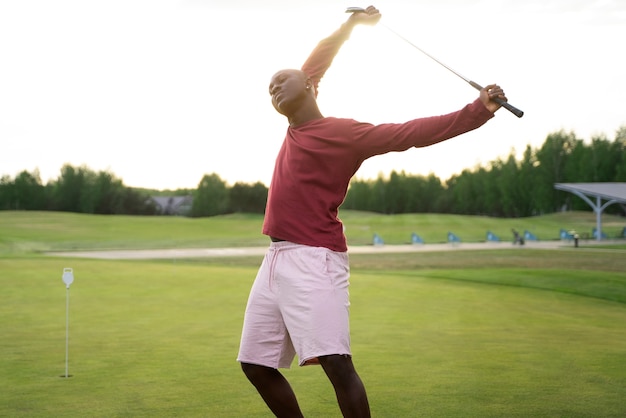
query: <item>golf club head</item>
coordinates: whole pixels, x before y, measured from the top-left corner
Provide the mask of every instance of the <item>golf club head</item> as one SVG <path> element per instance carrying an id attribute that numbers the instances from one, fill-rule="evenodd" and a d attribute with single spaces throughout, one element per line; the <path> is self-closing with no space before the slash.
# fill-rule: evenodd
<path id="1" fill-rule="evenodd" d="M 346 13 L 354 13 L 365 12 L 365 9 L 360 7 L 348 7 L 345 12 Z"/>

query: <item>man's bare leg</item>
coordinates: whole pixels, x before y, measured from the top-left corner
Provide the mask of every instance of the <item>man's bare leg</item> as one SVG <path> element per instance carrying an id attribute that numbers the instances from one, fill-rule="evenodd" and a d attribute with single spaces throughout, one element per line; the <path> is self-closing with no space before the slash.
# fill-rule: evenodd
<path id="1" fill-rule="evenodd" d="M 354 367 L 351 357 L 344 355 L 332 355 L 319 357 L 320 363 L 328 377 L 333 385 L 341 411 L 344 417 L 349 418 L 370 418 L 370 413 L 369 404 L 364 386 Z"/>
<path id="2" fill-rule="evenodd" d="M 241 363 L 242 370 L 249 380 L 255 387 L 267 405 L 276 417 L 294 418 L 303 417 L 294 392 L 288 382 L 278 370 L 263 366 L 246 363 Z"/>

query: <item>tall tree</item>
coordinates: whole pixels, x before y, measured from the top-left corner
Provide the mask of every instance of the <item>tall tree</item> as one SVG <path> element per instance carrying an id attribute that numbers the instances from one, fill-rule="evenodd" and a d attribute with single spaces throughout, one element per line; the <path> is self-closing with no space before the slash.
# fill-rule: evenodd
<path id="1" fill-rule="evenodd" d="M 424 189 L 421 199 L 421 212 L 426 213 L 436 213 L 443 212 L 444 205 L 444 201 L 443 197 L 445 193 L 445 189 L 440 179 L 432 173 L 423 179 Z"/>
<path id="2" fill-rule="evenodd" d="M 230 211 L 248 213 L 264 213 L 268 195 L 268 189 L 263 183 L 257 182 L 253 184 L 248 184 L 239 182 L 234 184 L 229 191 L 230 205 Z"/>
<path id="3" fill-rule="evenodd" d="M 344 202 L 341 207 L 345 209 L 360 210 L 370 210 L 369 206 L 369 202 L 370 182 L 364 180 L 354 179 L 350 182 L 350 186 Z"/>
<path id="4" fill-rule="evenodd" d="M 619 163 L 620 157 L 619 153 L 615 153 L 614 142 L 609 141 L 604 135 L 592 137 L 591 148 L 591 155 L 592 163 L 590 170 L 592 177 L 592 182 L 612 182 L 616 174 L 616 169 Z"/>
<path id="5" fill-rule="evenodd" d="M 572 144 L 571 150 L 564 168 L 564 177 L 566 182 L 587 182 L 592 181 L 590 178 L 590 174 L 588 170 L 590 166 L 590 153 L 588 148 L 582 139 L 576 139 Z"/>
<path id="6" fill-rule="evenodd" d="M 617 165 L 616 170 L 615 177 L 613 181 L 618 182 L 626 182 L 626 126 L 622 126 L 616 133 L 614 143 L 615 151 L 620 157 L 619 161 Z"/>
<path id="7" fill-rule="evenodd" d="M 81 194 L 85 186 L 87 167 L 80 167 L 76 168 L 66 163 L 61 169 L 61 174 L 54 184 L 53 193 L 53 208 L 60 211 L 77 212 L 81 212 Z"/>
<path id="8" fill-rule="evenodd" d="M 193 217 L 213 216 L 227 213 L 229 205 L 229 195 L 226 183 L 216 174 L 212 174 L 203 176 L 194 195 L 194 198 L 191 213 Z"/>
<path id="9" fill-rule="evenodd" d="M 502 216 L 502 200 L 498 183 L 498 178 L 501 176 L 503 163 L 499 158 L 491 163 L 489 169 L 478 167 L 471 182 L 474 186 L 475 193 L 473 197 L 473 204 L 475 212 L 472 214 L 495 216 Z"/>
<path id="10" fill-rule="evenodd" d="M 45 209 L 46 205 L 45 189 L 41 182 L 40 176 L 38 170 L 36 170 L 32 173 L 23 171 L 17 175 L 14 182 L 15 209 L 32 210 L 40 210 Z"/>
<path id="11" fill-rule="evenodd" d="M 515 158 L 515 152 L 511 151 L 506 161 L 501 164 L 500 174 L 494 179 L 498 189 L 501 209 L 499 216 L 510 217 L 519 217 L 521 212 L 520 203 L 520 185 L 518 184 L 519 174 L 518 163 Z"/>
<path id="12" fill-rule="evenodd" d="M 449 192 L 451 193 L 451 200 L 452 202 L 450 210 L 451 213 L 464 214 L 474 214 L 478 213 L 478 208 L 476 204 L 476 196 L 480 196 L 480 191 L 476 189 L 475 182 L 476 178 L 469 169 L 464 169 L 459 175 L 455 175 L 450 178 L 447 183 Z"/>
<path id="13" fill-rule="evenodd" d="M 14 187 L 13 180 L 7 175 L 2 175 L 0 178 L 0 210 L 8 210 L 12 209 L 11 204 L 12 204 L 13 188 Z"/>
<path id="14" fill-rule="evenodd" d="M 387 188 L 386 181 L 381 173 L 377 178 L 372 184 L 368 196 L 368 201 L 367 210 L 376 212 L 381 213 L 386 213 L 387 207 L 386 203 L 387 201 Z"/>
<path id="15" fill-rule="evenodd" d="M 531 145 L 527 145 L 520 163 L 519 172 L 518 176 L 514 185 L 517 191 L 517 206 L 519 209 L 519 216 L 531 216 L 537 214 L 537 207 L 534 189 L 536 186 L 535 166 L 537 162 Z"/>
<path id="16" fill-rule="evenodd" d="M 98 173 L 93 182 L 92 188 L 94 191 L 93 205 L 94 213 L 103 214 L 117 214 L 124 213 L 125 200 L 126 196 L 124 192 L 125 188 L 121 180 L 116 178 L 113 174 L 105 171 L 102 171 Z"/>
<path id="17" fill-rule="evenodd" d="M 398 173 L 393 169 L 385 186 L 385 213 L 390 214 L 403 213 L 406 208 L 409 192 L 406 188 L 406 176 L 404 172 Z"/>
<path id="18" fill-rule="evenodd" d="M 553 184 L 565 181 L 564 171 L 568 157 L 571 153 L 576 142 L 576 138 L 573 132 L 567 133 L 561 130 L 555 133 L 549 134 L 542 147 L 536 153 L 538 165 L 537 170 L 537 186 L 535 191 L 537 198 L 537 209 L 542 213 L 549 213 L 560 210 L 566 199 L 564 192 L 555 191 Z"/>

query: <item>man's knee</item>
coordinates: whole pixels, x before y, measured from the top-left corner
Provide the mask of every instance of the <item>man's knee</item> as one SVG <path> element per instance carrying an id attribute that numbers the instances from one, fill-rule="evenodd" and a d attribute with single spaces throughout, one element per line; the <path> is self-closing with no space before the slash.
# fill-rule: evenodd
<path id="1" fill-rule="evenodd" d="M 319 360 L 320 364 L 325 365 L 330 367 L 341 368 L 353 369 L 352 359 L 350 355 L 340 354 L 331 355 L 319 356 Z"/>
<path id="2" fill-rule="evenodd" d="M 276 370 L 268 367 L 249 363 L 242 362 L 241 365 L 242 370 L 248 379 L 252 382 L 262 379 L 267 377 L 276 371 Z"/>
<path id="3" fill-rule="evenodd" d="M 351 356 L 347 355 L 328 355 L 328 356 L 319 356 L 320 363 L 324 370 L 331 380 L 340 379 L 352 379 L 356 374 L 355 368 L 354 368 Z"/>

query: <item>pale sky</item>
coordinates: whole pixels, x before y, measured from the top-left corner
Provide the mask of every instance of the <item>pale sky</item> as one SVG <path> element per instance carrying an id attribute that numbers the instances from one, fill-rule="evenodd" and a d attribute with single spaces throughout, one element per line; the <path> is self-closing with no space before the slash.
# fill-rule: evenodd
<path id="1" fill-rule="evenodd" d="M 268 91 L 269 78 L 281 68 L 299 68 L 318 41 L 333 32 L 347 17 L 346 6 L 366 7 L 369 3 L 329 0 L 0 0 L 0 175 L 14 176 L 23 170 L 39 169 L 43 183 L 58 177 L 63 164 L 84 165 L 93 170 L 110 170 L 128 186 L 161 189 L 195 188 L 204 174 L 216 173 L 229 183 L 262 181 L 269 186 L 275 156 L 283 140 L 288 121 L 272 108 Z M 426 175 L 433 173 L 445 180 L 467 168 L 508 156 L 513 149 L 520 155 L 528 145 L 538 148 L 549 134 L 562 129 L 586 140 L 602 134 L 613 140 L 616 129 L 626 124 L 626 60 L 623 53 L 626 36 L 626 1 L 532 0 L 385 0 L 375 4 L 384 16 L 380 21 L 463 75 L 483 85 L 495 82 L 503 86 L 511 103 L 527 113 L 520 120 L 502 108 L 489 123 L 475 131 L 431 147 L 368 159 L 356 176 L 363 179 L 395 171 Z M 479 92 L 382 27 L 357 27 L 321 83 L 318 102 L 324 116 L 349 117 L 371 123 L 398 122 L 455 111 L 476 98 Z"/>

